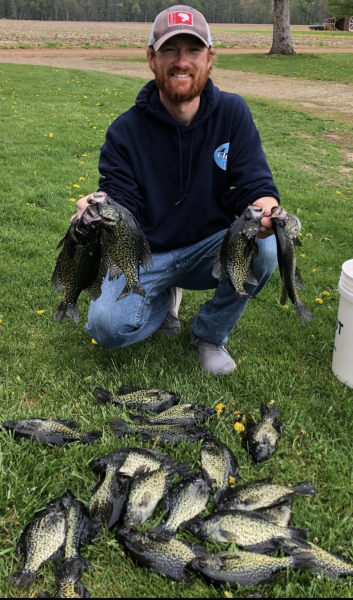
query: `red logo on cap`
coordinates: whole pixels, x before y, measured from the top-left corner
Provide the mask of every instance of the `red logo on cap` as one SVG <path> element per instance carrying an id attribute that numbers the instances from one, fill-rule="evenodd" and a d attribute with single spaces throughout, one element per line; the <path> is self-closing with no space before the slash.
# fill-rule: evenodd
<path id="1" fill-rule="evenodd" d="M 192 13 L 179 11 L 177 12 L 173 12 L 168 14 L 168 26 L 169 26 L 180 25 L 178 24 L 193 26 L 193 17 Z"/>

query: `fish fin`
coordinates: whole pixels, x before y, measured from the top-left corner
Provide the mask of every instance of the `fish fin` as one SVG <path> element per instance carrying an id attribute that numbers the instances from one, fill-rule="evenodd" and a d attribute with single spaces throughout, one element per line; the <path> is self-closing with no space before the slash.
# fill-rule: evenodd
<path id="1" fill-rule="evenodd" d="M 220 501 L 222 496 L 226 490 L 223 488 L 218 488 L 214 493 L 213 497 L 216 504 L 218 505 Z"/>
<path id="2" fill-rule="evenodd" d="M 76 583 L 81 577 L 88 563 L 88 560 L 80 556 L 70 559 L 66 559 L 60 566 L 54 565 L 54 571 L 57 578 L 61 580 L 62 579 L 70 578 L 72 580 Z"/>
<path id="3" fill-rule="evenodd" d="M 153 261 L 150 247 L 142 231 L 140 230 L 139 256 L 139 264 L 144 268 L 142 269 L 147 270 L 149 266 L 153 266 Z"/>
<path id="4" fill-rule="evenodd" d="M 283 421 L 281 420 L 276 423 L 273 424 L 274 429 L 276 430 L 279 435 L 281 435 L 283 426 Z"/>
<path id="5" fill-rule="evenodd" d="M 260 412 L 263 419 L 264 418 L 274 420 L 281 414 L 283 408 L 277 407 L 270 408 L 266 405 L 262 405 L 260 408 Z"/>
<path id="6" fill-rule="evenodd" d="M 295 304 L 294 305 L 298 318 L 300 322 L 303 327 L 306 327 L 305 321 L 308 322 L 312 322 L 313 320 L 313 315 L 305 305 L 303 302 L 300 301 Z"/>
<path id="7" fill-rule="evenodd" d="M 126 285 L 119 296 L 116 301 L 118 302 L 126 297 L 131 293 L 139 295 L 145 298 L 146 294 L 146 293 L 142 286 L 140 282 L 138 280 L 138 282 L 131 286 Z"/>
<path id="8" fill-rule="evenodd" d="M 112 423 L 113 433 L 115 437 L 119 438 L 131 432 L 132 428 L 130 424 L 122 420 L 113 420 Z"/>
<path id="9" fill-rule="evenodd" d="M 75 325 L 77 325 L 79 321 L 79 314 L 78 307 L 76 303 L 75 304 L 69 303 L 63 300 L 59 306 L 53 316 L 53 321 L 60 322 L 65 318 L 69 323 L 72 319 Z"/>
<path id="10" fill-rule="evenodd" d="M 244 281 L 245 284 L 254 285 L 254 286 L 258 286 L 258 281 L 252 269 L 251 268 L 248 272 Z"/>
<path id="11" fill-rule="evenodd" d="M 30 585 L 35 581 L 36 577 L 36 571 L 31 571 L 25 568 L 19 571 L 18 571 L 13 574 L 6 577 L 4 580 L 20 587 L 24 587 Z"/>
<path id="12" fill-rule="evenodd" d="M 109 281 L 111 281 L 116 278 L 119 278 L 123 273 L 123 271 L 113 263 L 111 263 L 108 267 L 107 272 L 109 272 Z"/>
<path id="13" fill-rule="evenodd" d="M 303 245 L 299 237 L 297 237 L 293 239 L 293 242 L 294 246 L 300 247 L 304 246 Z"/>
<path id="14" fill-rule="evenodd" d="M 84 289 L 84 290 L 87 294 L 91 300 L 95 301 L 100 297 L 102 292 L 101 288 L 101 284 L 97 286 L 97 279 L 95 279 L 88 287 Z"/>
<path id="15" fill-rule="evenodd" d="M 121 386 L 117 391 L 117 395 L 122 396 L 127 395 L 131 393 L 140 391 L 143 389 L 139 387 L 127 386 Z M 152 392 L 155 393 L 155 392 L 156 391 Z"/>
<path id="16" fill-rule="evenodd" d="M 308 538 L 311 533 L 310 529 L 304 528 L 300 528 L 290 527 L 286 529 L 289 531 L 291 538 L 295 538 L 305 542 Z"/>
<path id="17" fill-rule="evenodd" d="M 174 536 L 175 532 L 173 529 L 169 529 L 166 524 L 161 524 L 163 525 L 157 526 L 148 531 L 148 534 L 161 539 L 165 540 L 169 540 Z"/>
<path id="18" fill-rule="evenodd" d="M 283 285 L 282 289 L 282 293 L 280 301 L 281 306 L 284 306 L 286 304 L 288 297 L 288 292 L 285 286 Z"/>
<path id="19" fill-rule="evenodd" d="M 259 254 L 259 247 L 257 241 L 255 241 L 253 251 L 257 257 Z"/>
<path id="20" fill-rule="evenodd" d="M 71 420 L 60 420 L 56 419 L 55 422 L 63 425 L 71 429 L 78 429 L 80 426 L 80 424 L 75 421 Z"/>
<path id="21" fill-rule="evenodd" d="M 305 291 L 305 287 L 302 279 L 300 271 L 298 267 L 296 267 L 295 274 L 295 284 L 297 288 L 303 291 Z"/>
<path id="22" fill-rule="evenodd" d="M 293 486 L 293 490 L 294 490 L 296 494 L 299 494 L 307 496 L 314 496 L 316 495 L 316 491 L 310 482 L 303 482 Z"/>
<path id="23" fill-rule="evenodd" d="M 259 509 L 259 512 L 268 519 L 268 521 L 279 526 L 284 527 L 288 527 L 291 519 L 292 512 L 290 500 L 288 500 L 269 508 L 265 508 L 262 513 L 262 509 Z"/>
<path id="24" fill-rule="evenodd" d="M 221 263 L 220 256 L 220 251 L 219 249 L 212 271 L 212 276 L 216 279 L 220 280 L 226 277 L 224 270 Z"/>
<path id="25" fill-rule="evenodd" d="M 131 416 L 129 417 L 133 422 L 140 423 L 149 423 L 149 420 L 142 416 Z"/>
<path id="26" fill-rule="evenodd" d="M 109 391 L 104 389 L 100 387 L 96 387 L 94 390 L 95 400 L 96 403 L 100 403 L 105 404 L 110 403 L 115 404 L 117 403 L 114 397 Z"/>
<path id="27" fill-rule="evenodd" d="M 83 442 L 87 444 L 92 444 L 100 440 L 102 436 L 102 432 L 100 431 L 94 431 L 86 433 L 82 439 L 82 443 Z"/>
<path id="28" fill-rule="evenodd" d="M 59 293 L 60 292 L 65 288 L 65 286 L 62 282 L 60 276 L 60 270 L 57 265 L 54 271 L 51 281 L 51 285 L 54 290 Z"/>
<path id="29" fill-rule="evenodd" d="M 67 233 L 59 242 L 56 248 L 57 249 L 61 248 L 64 245 Z"/>
<path id="30" fill-rule="evenodd" d="M 303 550 L 302 552 L 293 555 L 289 557 L 289 564 L 290 568 L 295 569 L 308 569 L 317 567 L 317 561 L 314 555 L 307 551 Z"/>

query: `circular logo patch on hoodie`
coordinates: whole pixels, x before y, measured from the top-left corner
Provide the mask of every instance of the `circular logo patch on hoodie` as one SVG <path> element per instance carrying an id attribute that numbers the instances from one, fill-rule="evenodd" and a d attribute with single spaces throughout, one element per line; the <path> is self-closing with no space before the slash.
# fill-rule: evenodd
<path id="1" fill-rule="evenodd" d="M 214 154 L 214 159 L 216 163 L 222 170 L 226 170 L 230 143 L 224 143 L 217 148 Z"/>

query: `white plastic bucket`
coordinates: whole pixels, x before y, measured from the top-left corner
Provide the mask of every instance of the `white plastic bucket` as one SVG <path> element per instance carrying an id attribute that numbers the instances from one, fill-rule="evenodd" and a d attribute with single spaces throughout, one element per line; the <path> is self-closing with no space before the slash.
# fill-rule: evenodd
<path id="1" fill-rule="evenodd" d="M 348 386 L 353 388 L 353 259 L 345 262 L 342 266 L 342 272 L 338 287 L 340 298 L 337 323 L 332 368 L 333 372 L 337 379 Z"/>

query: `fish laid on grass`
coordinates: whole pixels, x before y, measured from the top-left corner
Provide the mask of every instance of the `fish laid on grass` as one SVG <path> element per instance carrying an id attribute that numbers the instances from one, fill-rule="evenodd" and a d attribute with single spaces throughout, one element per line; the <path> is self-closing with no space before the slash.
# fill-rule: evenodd
<path id="1" fill-rule="evenodd" d="M 185 427 L 178 425 L 150 425 L 147 423 L 135 424 L 131 424 L 122 420 L 112 420 L 113 434 L 119 438 L 128 434 L 135 434 L 140 436 L 144 439 L 148 439 L 157 440 L 162 443 L 167 443 L 174 445 L 182 441 L 194 442 L 211 436 L 210 431 L 200 427 Z"/>
<path id="2" fill-rule="evenodd" d="M 206 439 L 203 443 L 201 451 L 201 461 L 203 476 L 210 485 L 216 485 L 216 490 L 214 494 L 214 499 L 216 503 L 219 498 L 229 487 L 229 477 L 236 478 L 239 472 L 239 468 L 238 463 L 232 451 L 224 444 L 214 437 L 213 439 Z"/>
<path id="3" fill-rule="evenodd" d="M 140 565 L 146 567 L 152 571 L 166 576 L 176 581 L 188 583 L 190 580 L 187 574 L 187 565 L 198 556 L 207 554 L 207 549 L 203 546 L 179 541 L 174 538 L 169 540 L 165 540 L 151 534 L 127 529 L 117 531 L 117 539 L 122 542 L 132 558 Z"/>
<path id="4" fill-rule="evenodd" d="M 210 495 L 211 489 L 201 476 L 197 475 L 195 476 L 186 478 L 171 488 L 163 502 L 169 511 L 167 522 L 155 528 L 150 532 L 167 539 L 174 536 L 179 527 L 183 527 L 186 523 L 202 513 L 206 508 Z"/>
<path id="5" fill-rule="evenodd" d="M 88 433 L 81 433 L 75 430 L 80 426 L 75 421 L 67 420 L 32 419 L 30 420 L 10 421 L 2 423 L 2 427 L 14 433 L 15 438 L 28 438 L 41 443 L 47 443 L 62 446 L 67 443 L 78 441 L 87 444 L 91 444 L 101 439 L 101 432 L 97 431 L 93 431 Z"/>
<path id="6" fill-rule="evenodd" d="M 61 497 L 47 504 L 45 509 L 35 514 L 33 521 L 27 525 L 20 537 L 19 541 L 17 545 L 16 552 L 23 561 L 24 559 L 24 565 L 22 569 L 6 578 L 6 580 L 22 587 L 31 584 L 35 579 L 38 571 L 41 566 L 51 561 L 59 561 L 63 556 L 66 537 L 67 525 L 67 512 Z"/>
<path id="7" fill-rule="evenodd" d="M 130 528 L 136 525 L 140 525 L 146 521 L 153 513 L 157 505 L 166 494 L 172 482 L 174 474 L 172 469 L 165 468 L 163 465 L 156 471 L 138 474 L 134 477 L 130 486 L 128 498 L 126 504 L 126 509 L 124 519 L 124 526 Z"/>
<path id="8" fill-rule="evenodd" d="M 131 417 L 134 422 L 141 423 L 145 422 L 151 425 L 156 424 L 172 424 L 186 426 L 192 426 L 203 422 L 208 418 L 217 413 L 214 409 L 206 405 L 186 404 L 180 404 L 170 408 L 155 416 L 147 418 L 140 416 Z"/>
<path id="9" fill-rule="evenodd" d="M 101 534 L 105 524 L 109 530 L 116 524 L 119 519 L 126 501 L 128 490 L 127 482 L 123 480 L 119 475 L 119 467 L 112 465 L 108 465 L 105 473 L 105 477 L 94 487 L 89 503 L 89 510 L 92 523 L 92 539 Z"/>
<path id="10" fill-rule="evenodd" d="M 334 580 L 353 576 L 353 564 L 347 557 L 332 554 L 326 551 L 312 543 L 308 542 L 310 553 L 314 556 L 315 560 L 314 570 L 318 574 L 330 579 Z M 302 553 L 302 548 L 297 548 L 290 554 L 299 555 Z"/>
<path id="11" fill-rule="evenodd" d="M 132 477 L 138 472 L 157 471 L 163 463 L 165 467 L 175 470 L 175 473 L 184 472 L 185 467 L 185 463 L 181 463 L 169 456 L 163 453 L 144 448 L 124 448 L 110 453 L 93 461 L 90 466 L 96 472 L 102 473 L 106 471 L 107 465 L 113 465 L 118 466 L 120 475 L 127 477 Z"/>
<path id="12" fill-rule="evenodd" d="M 253 251 L 257 252 L 256 237 L 260 230 L 261 224 L 261 220 L 265 214 L 265 210 L 261 207 L 254 205 L 250 205 L 242 214 L 229 228 L 225 236 L 222 244 L 218 252 L 213 269 L 212 274 L 216 279 L 220 279 L 227 278 L 234 290 L 238 298 L 249 297 L 249 295 L 244 288 L 244 284 L 258 285 L 258 282 L 253 272 Z"/>
<path id="13" fill-rule="evenodd" d="M 307 548 L 308 546 L 306 540 L 308 536 L 308 530 L 299 528 L 286 527 L 280 527 L 274 523 L 270 523 L 267 518 L 258 513 L 254 513 L 237 511 L 222 511 L 210 515 L 204 519 L 195 519 L 187 524 L 186 529 L 202 540 L 213 539 L 214 541 L 226 543 L 234 543 L 238 546 L 253 552 L 264 553 L 270 552 L 286 548 L 292 548 L 297 546 Z"/>
<path id="14" fill-rule="evenodd" d="M 219 553 L 215 555 L 208 555 L 195 558 L 190 564 L 190 568 L 196 572 L 204 576 L 208 581 L 227 584 L 232 588 L 238 585 L 246 587 L 251 587 L 266 582 L 276 573 L 285 569 L 307 569 L 312 567 L 315 563 L 313 556 L 307 551 L 300 554 L 283 558 L 275 558 L 260 554 L 249 552 L 237 552 L 239 553 L 225 552 Z"/>
<path id="15" fill-rule="evenodd" d="M 102 261 L 109 270 L 109 278 L 111 279 L 124 273 L 126 281 L 125 286 L 117 300 L 121 300 L 131 293 L 139 294 L 144 297 L 146 293 L 139 280 L 139 266 L 146 270 L 152 263 L 152 254 L 148 243 L 137 221 L 130 211 L 107 196 L 98 195 L 94 198 L 87 201 L 94 206 L 101 219 L 101 229 Z"/>
<path id="16" fill-rule="evenodd" d="M 67 528 L 64 555 L 65 560 L 76 559 L 80 557 L 79 550 L 81 545 L 86 545 L 90 543 L 92 534 L 91 521 L 89 512 L 85 505 L 68 492 L 68 493 L 61 498 L 67 511 Z"/>
<path id="17" fill-rule="evenodd" d="M 85 569 L 86 565 L 86 561 L 81 557 L 71 558 L 66 560 L 59 566 L 54 565 L 54 571 L 57 583 L 57 591 L 54 598 L 90 598 L 90 594 L 80 580 Z"/>
<path id="18" fill-rule="evenodd" d="M 299 219 L 293 215 L 289 214 L 281 207 L 273 207 L 271 217 L 273 229 L 275 233 L 277 244 L 278 264 L 282 282 L 282 296 L 280 302 L 282 306 L 285 306 L 288 296 L 294 306 L 299 320 L 302 326 L 305 327 L 307 322 L 311 322 L 313 318 L 311 313 L 299 297 L 297 289 L 305 290 L 301 276 L 296 263 L 295 248 L 296 245 L 302 246 L 298 236 L 301 226 Z"/>
<path id="19" fill-rule="evenodd" d="M 267 460 L 273 455 L 276 450 L 278 441 L 281 435 L 282 421 L 277 422 L 277 418 L 281 413 L 281 408 L 277 407 L 273 408 L 269 408 L 264 404 L 260 409 L 262 420 L 257 425 L 253 426 L 248 424 L 243 436 L 243 446 L 250 454 L 255 462 L 261 463 Z"/>
<path id="20" fill-rule="evenodd" d="M 95 398 L 95 402 L 104 404 L 109 403 L 122 406 L 130 410 L 136 410 L 142 412 L 152 412 L 159 413 L 166 410 L 179 403 L 180 397 L 178 394 L 155 388 L 145 389 L 141 389 L 137 387 L 121 386 L 114 395 L 105 389 L 98 387 L 94 389 Z"/>
<path id="21" fill-rule="evenodd" d="M 288 500 L 295 495 L 314 496 L 316 493 L 311 483 L 305 482 L 292 486 L 277 485 L 271 483 L 271 477 L 266 479 L 239 486 L 225 491 L 217 504 L 219 509 L 224 510 L 231 510 L 236 509 L 244 511 L 255 511 L 259 509 L 272 507 Z"/>
<path id="22" fill-rule="evenodd" d="M 264 509 L 258 509 L 257 511 L 269 521 L 281 527 L 287 527 L 289 526 L 292 514 L 291 503 L 289 499 L 288 501 L 281 503 L 281 504 Z"/>
<path id="23" fill-rule="evenodd" d="M 51 283 L 54 290 L 59 293 L 65 288 L 65 297 L 57 309 L 53 317 L 53 321 L 61 322 L 64 318 L 68 321 L 72 320 L 76 326 L 79 321 L 79 313 L 77 303 L 78 298 L 82 291 L 86 292 L 92 300 L 96 300 L 101 294 L 101 282 L 98 277 L 101 260 L 101 253 L 100 232 L 97 227 L 100 217 L 88 209 L 84 211 L 79 211 L 70 226 L 64 238 L 60 241 L 58 246 L 61 250 L 57 260 Z"/>

